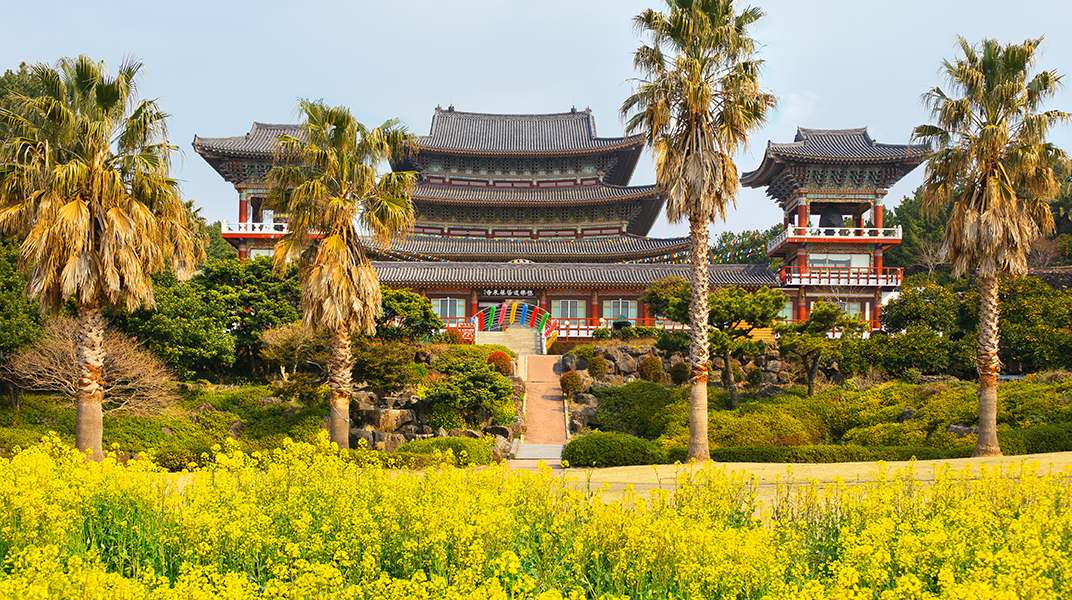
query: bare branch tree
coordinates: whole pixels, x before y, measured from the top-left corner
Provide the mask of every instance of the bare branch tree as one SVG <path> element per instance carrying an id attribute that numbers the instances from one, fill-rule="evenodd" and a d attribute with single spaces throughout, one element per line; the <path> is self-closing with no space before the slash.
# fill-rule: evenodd
<path id="1" fill-rule="evenodd" d="M 942 252 L 942 246 L 940 241 L 930 240 L 920 240 L 919 245 L 918 261 L 912 266 L 919 266 L 924 268 L 928 271 L 928 276 L 933 276 L 935 270 L 941 265 L 947 262 Z"/>
<path id="2" fill-rule="evenodd" d="M 172 377 L 165 364 L 127 336 L 115 330 L 105 330 L 103 345 L 106 355 L 103 368 L 105 407 L 106 412 L 121 410 L 150 413 L 158 412 L 171 404 L 175 395 L 166 385 Z M 44 336 L 39 343 L 18 353 L 0 369 L 0 377 L 14 385 L 29 391 L 60 393 L 73 400 L 77 389 L 76 375 L 77 371 L 76 343 L 77 321 L 69 317 L 57 317 L 48 322 Z"/>
<path id="3" fill-rule="evenodd" d="M 1040 237 L 1033 242 L 1027 258 L 1029 268 L 1045 268 L 1050 266 L 1058 257 L 1061 253 L 1059 245 L 1052 239 Z"/>

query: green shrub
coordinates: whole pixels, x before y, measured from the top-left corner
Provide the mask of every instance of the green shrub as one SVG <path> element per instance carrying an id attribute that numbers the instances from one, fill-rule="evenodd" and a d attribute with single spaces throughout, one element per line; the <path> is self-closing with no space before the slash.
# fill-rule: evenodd
<path id="1" fill-rule="evenodd" d="M 586 361 L 590 361 L 594 356 L 595 346 L 591 344 L 583 344 L 574 346 L 568 353 L 584 358 Z"/>
<path id="2" fill-rule="evenodd" d="M 609 371 L 609 361 L 602 356 L 594 356 L 588 360 L 588 372 L 590 376 L 597 379 L 606 376 Z"/>
<path id="3" fill-rule="evenodd" d="M 430 425 L 434 428 L 442 428 L 449 431 L 451 429 L 466 429 L 468 425 L 461 412 L 457 407 L 444 403 L 433 404 L 430 420 Z"/>
<path id="4" fill-rule="evenodd" d="M 447 405 L 459 410 L 462 418 L 466 423 L 475 423 L 482 417 L 480 412 L 494 413 L 496 407 L 510 401 L 513 395 L 513 386 L 509 380 L 494 370 L 491 365 L 478 359 L 453 358 L 440 364 L 446 378 L 437 382 L 427 391 L 425 396 L 434 407 L 438 405 Z"/>
<path id="5" fill-rule="evenodd" d="M 488 440 L 463 437 L 438 437 L 405 442 L 397 452 L 430 455 L 437 450 L 444 453 L 451 452 L 455 464 L 459 466 L 480 465 L 490 464 L 493 458 L 491 445 Z"/>
<path id="6" fill-rule="evenodd" d="M 1007 455 L 1026 454 L 1034 454 L 1072 451 L 1072 423 L 1060 423 L 1058 424 L 1047 424 L 1025 429 L 999 432 L 999 443 L 1003 453 Z"/>
<path id="7" fill-rule="evenodd" d="M 448 328 L 443 335 L 443 341 L 448 344 L 455 345 L 460 345 L 464 343 L 464 339 L 461 331 L 455 328 Z"/>
<path id="8" fill-rule="evenodd" d="M 653 382 L 657 382 L 661 381 L 663 374 L 663 369 L 662 360 L 655 356 L 650 356 L 641 361 L 638 371 L 642 380 Z"/>
<path id="9" fill-rule="evenodd" d="M 913 367 L 905 370 L 902 375 L 902 379 L 907 383 L 914 384 L 918 384 L 922 376 L 921 370 Z"/>
<path id="10" fill-rule="evenodd" d="M 633 381 L 619 387 L 608 388 L 593 393 L 599 398 L 598 419 L 602 430 L 637 435 L 647 438 L 656 438 L 663 434 L 672 415 L 668 407 L 681 397 L 679 390 L 671 389 L 649 381 Z"/>
<path id="11" fill-rule="evenodd" d="M 361 336 L 355 336 L 352 346 L 354 363 L 353 372 L 354 381 L 366 383 L 381 395 L 402 390 L 407 386 L 416 383 L 416 373 L 407 367 L 413 362 L 414 351 L 413 347 L 401 342 L 383 342 L 369 340 Z"/>
<path id="12" fill-rule="evenodd" d="M 297 401 L 308 407 L 325 402 L 330 392 L 328 387 L 320 385 L 319 378 L 308 373 L 300 372 L 292 375 L 281 385 L 278 394 L 280 398 Z"/>
<path id="13" fill-rule="evenodd" d="M 562 454 L 562 460 L 571 466 L 584 467 L 602 467 L 656 464 L 666 463 L 666 454 L 659 446 L 648 440 L 624 434 L 616 433 L 597 432 L 589 435 L 574 439 L 567 444 Z"/>
<path id="14" fill-rule="evenodd" d="M 683 331 L 673 331 L 661 330 L 657 333 L 655 348 L 667 355 L 686 352 L 689 349 L 690 343 L 687 333 Z"/>
<path id="15" fill-rule="evenodd" d="M 603 340 L 610 339 L 612 332 L 610 329 L 604 328 L 598 328 L 592 331 L 592 335 L 593 339 L 598 340 Z"/>
<path id="16" fill-rule="evenodd" d="M 748 369 L 745 378 L 746 382 L 753 387 L 757 387 L 762 384 L 762 380 L 763 378 L 761 369 L 757 366 L 753 366 Z"/>
<path id="17" fill-rule="evenodd" d="M 970 448 L 948 450 L 923 447 L 878 447 L 874 448 L 848 445 L 812 445 L 808 446 L 774 446 L 728 447 L 710 448 L 712 460 L 719 462 L 794 463 L 824 463 L 886 461 L 931 460 L 968 457 L 971 452 Z"/>
<path id="18" fill-rule="evenodd" d="M 580 375 L 575 371 L 570 371 L 563 374 L 560 378 L 560 385 L 563 395 L 570 396 L 580 392 L 583 386 L 583 382 Z"/>
<path id="19" fill-rule="evenodd" d="M 680 385 L 685 384 L 689 379 L 691 372 L 689 363 L 682 361 L 671 366 L 670 373 L 671 379 L 675 385 Z"/>
<path id="20" fill-rule="evenodd" d="M 504 376 L 511 376 L 513 372 L 513 365 L 509 356 L 500 351 L 497 351 L 488 356 L 487 363 L 493 366 L 497 372 Z"/>

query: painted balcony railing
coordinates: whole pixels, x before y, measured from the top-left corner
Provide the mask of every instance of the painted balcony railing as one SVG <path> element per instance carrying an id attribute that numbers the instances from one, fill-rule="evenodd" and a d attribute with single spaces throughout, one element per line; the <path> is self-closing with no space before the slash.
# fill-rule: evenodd
<path id="1" fill-rule="evenodd" d="M 781 233 L 770 241 L 767 246 L 768 253 L 773 252 L 789 241 L 856 242 L 856 241 L 877 242 L 888 240 L 900 240 L 902 236 L 901 226 L 890 228 L 876 228 L 872 227 L 856 228 L 808 227 L 789 226 Z"/>
<path id="2" fill-rule="evenodd" d="M 779 277 L 783 285 L 790 286 L 818 285 L 829 286 L 867 286 L 886 287 L 899 286 L 903 278 L 903 270 L 899 268 L 851 267 L 829 267 L 785 266 L 779 272 Z"/>
<path id="3" fill-rule="evenodd" d="M 277 236 L 281 236 L 287 233 L 287 224 L 276 222 L 267 223 L 241 222 L 235 222 L 223 221 L 221 224 L 221 232 L 223 236 L 232 235 L 249 235 L 249 234 L 262 236 L 266 235 Z"/>

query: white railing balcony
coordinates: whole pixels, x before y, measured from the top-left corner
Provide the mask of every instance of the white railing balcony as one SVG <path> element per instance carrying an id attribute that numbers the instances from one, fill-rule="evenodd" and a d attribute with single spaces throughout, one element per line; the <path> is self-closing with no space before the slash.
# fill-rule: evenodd
<path id="1" fill-rule="evenodd" d="M 221 228 L 222 235 L 227 236 L 255 235 L 258 236 L 281 236 L 287 233 L 287 224 L 280 222 L 259 223 L 251 222 L 236 222 L 222 221 Z"/>
<path id="2" fill-rule="evenodd" d="M 850 286 L 873 287 L 895 287 L 901 285 L 903 278 L 903 270 L 899 268 L 851 267 L 812 267 L 788 266 L 782 268 L 778 273 L 783 285 L 788 287 L 805 286 Z"/>
<path id="3" fill-rule="evenodd" d="M 838 228 L 832 227 L 807 227 L 789 226 L 781 233 L 770 241 L 767 246 L 768 254 L 776 250 L 788 242 L 826 242 L 830 243 L 845 242 L 865 242 L 870 243 L 886 241 L 901 240 L 902 236 L 902 231 L 900 226 L 889 228 L 861 227 Z"/>

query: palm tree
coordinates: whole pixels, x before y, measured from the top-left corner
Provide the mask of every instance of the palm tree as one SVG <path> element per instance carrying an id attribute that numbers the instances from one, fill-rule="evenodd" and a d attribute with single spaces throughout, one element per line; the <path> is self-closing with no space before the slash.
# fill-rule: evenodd
<path id="1" fill-rule="evenodd" d="M 956 278 L 974 267 L 980 286 L 980 331 L 977 352 L 979 415 L 978 439 L 973 456 L 1001 455 L 996 432 L 998 356 L 998 285 L 1001 275 L 1025 275 L 1031 242 L 1053 230 L 1053 216 L 1046 202 L 1058 191 L 1061 182 L 1054 176 L 1053 165 L 1064 154 L 1046 141 L 1050 127 L 1069 121 L 1069 114 L 1054 110 L 1040 111 L 1042 104 L 1055 95 L 1062 77 L 1055 71 L 1044 71 L 1031 78 L 1041 38 L 1004 46 L 988 38 L 974 47 L 963 38 L 957 38 L 963 57 L 953 62 L 944 61 L 941 70 L 954 95 L 935 87 L 922 96 L 930 110 L 933 124 L 918 126 L 913 138 L 936 144 L 937 150 L 928 161 L 923 189 L 924 204 L 934 211 L 952 204 L 942 248 Z"/>
<path id="2" fill-rule="evenodd" d="M 28 278 L 27 295 L 39 298 L 42 312 L 55 312 L 70 299 L 78 309 L 76 421 L 76 447 L 102 458 L 103 342 L 105 309 L 130 309 L 155 303 L 149 274 L 171 267 L 181 279 L 189 276 L 204 254 L 199 222 L 180 196 L 179 184 L 169 176 L 170 154 L 177 149 L 167 142 L 166 115 L 154 100 L 138 100 L 136 78 L 144 66 L 134 58 L 125 60 L 113 78 L 105 65 L 85 56 L 61 60 L 55 69 L 41 63 L 32 67 L 32 76 L 43 92 L 32 97 L 16 95 L 11 107 L 0 111 L 0 119 L 11 133 L 0 151 L 0 230 L 25 237 L 20 249 L 20 267 Z"/>
<path id="3" fill-rule="evenodd" d="M 288 229 L 275 248 L 275 268 L 282 271 L 290 260 L 297 260 L 302 292 L 303 324 L 310 333 L 321 327 L 332 331 L 328 367 L 331 411 L 330 420 L 330 439 L 344 449 L 349 447 L 349 412 L 353 363 L 351 343 L 352 333 L 372 335 L 381 312 L 381 296 L 378 278 L 365 253 L 355 225 L 359 225 L 383 243 L 413 227 L 414 213 L 410 194 L 416 181 L 415 172 L 394 172 L 378 176 L 377 166 L 385 160 L 396 160 L 416 148 L 417 138 L 395 119 L 371 130 L 356 120 L 346 106 L 329 107 L 322 101 L 299 100 L 305 119 L 300 137 L 280 136 L 277 157 L 280 163 L 269 172 L 269 203 L 287 213 Z"/>
<path id="4" fill-rule="evenodd" d="M 724 216 L 734 203 L 739 186 L 737 169 L 732 158 L 736 151 L 747 144 L 748 135 L 764 124 L 777 99 L 758 85 L 761 62 L 755 56 L 757 44 L 749 35 L 749 28 L 765 14 L 753 6 L 737 14 L 733 0 L 666 0 L 668 11 L 663 13 L 648 9 L 633 19 L 636 32 L 651 39 L 651 44 L 643 43 L 634 55 L 634 66 L 644 75 L 637 80 L 636 92 L 625 101 L 621 109 L 628 133 L 642 131 L 655 156 L 657 181 L 666 196 L 667 218 L 672 222 L 689 221 L 691 242 L 690 359 L 691 383 L 689 459 L 709 460 L 707 425 L 708 337 L 708 224 Z"/>

